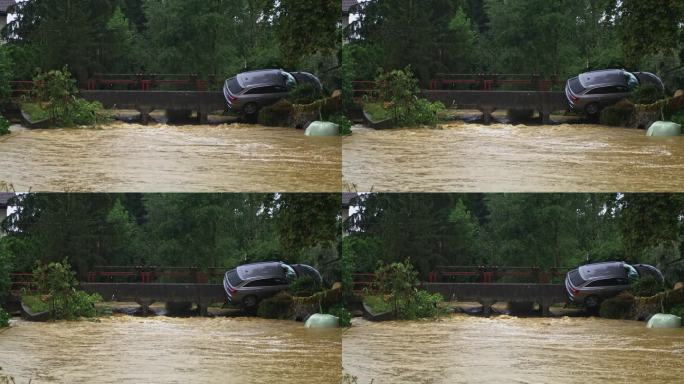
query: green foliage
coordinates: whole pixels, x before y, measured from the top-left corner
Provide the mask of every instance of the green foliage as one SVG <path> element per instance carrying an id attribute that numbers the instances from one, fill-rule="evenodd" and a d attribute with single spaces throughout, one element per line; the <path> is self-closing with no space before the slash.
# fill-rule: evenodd
<path id="1" fill-rule="evenodd" d="M 396 126 L 435 125 L 438 120 L 437 114 L 445 108 L 441 102 L 432 103 L 426 100 L 417 97 L 420 90 L 418 85 L 418 81 L 413 77 L 413 73 L 410 67 L 407 67 L 403 70 L 395 70 L 381 74 L 376 78 L 380 99 L 390 104 L 387 109 Z"/>
<path id="2" fill-rule="evenodd" d="M 680 112 L 674 114 L 670 117 L 670 121 L 674 122 L 683 126 L 684 128 L 684 111 L 680 111 Z"/>
<path id="3" fill-rule="evenodd" d="M 10 123 L 4 116 L 0 115 L 0 136 L 8 134 L 10 134 L 10 129 L 9 131 Z"/>
<path id="4" fill-rule="evenodd" d="M 286 66 L 296 66 L 300 61 L 302 56 L 325 52 L 335 51 L 340 43 L 340 39 L 337 30 L 337 24 L 340 12 L 340 0 L 279 0 L 277 8 L 277 32 L 280 43 L 280 51 Z"/>
<path id="5" fill-rule="evenodd" d="M 327 312 L 329 314 L 335 316 L 339 318 L 339 323 L 340 327 L 351 327 L 351 322 L 352 316 L 350 311 L 343 306 L 339 305 L 330 308 Z"/>
<path id="6" fill-rule="evenodd" d="M 11 318 L 10 314 L 5 311 L 1 306 L 0 309 L 0 328 L 4 328 L 9 327 L 9 321 Z"/>
<path id="7" fill-rule="evenodd" d="M 397 318 L 404 319 L 411 319 L 431 317 L 439 315 L 440 311 L 437 304 L 443 300 L 440 294 L 432 294 L 416 289 L 419 282 L 418 275 L 409 260 L 406 260 L 402 263 L 395 263 L 382 265 L 375 271 L 376 279 L 374 286 L 378 291 L 388 296 L 382 298 L 390 305 L 392 310 Z"/>
<path id="8" fill-rule="evenodd" d="M 311 296 L 317 292 L 321 291 L 322 288 L 318 281 L 317 281 L 310 276 L 304 275 L 292 281 L 289 285 L 289 289 L 290 293 L 294 296 Z"/>
<path id="9" fill-rule="evenodd" d="M 13 269 L 13 261 L 14 257 L 8 245 L 8 241 L 3 238 L 0 238 L 0 306 L 4 304 L 11 286 L 11 281 L 10 274 Z"/>
<path id="10" fill-rule="evenodd" d="M 260 317 L 270 319 L 286 319 L 292 316 L 292 306 L 293 302 L 292 297 L 284 293 L 280 293 L 272 297 L 265 299 L 259 303 L 259 307 L 256 314 Z"/>
<path id="11" fill-rule="evenodd" d="M 292 103 L 285 99 L 282 99 L 273 104 L 260 109 L 257 120 L 260 125 L 271 126 L 287 126 L 289 123 L 291 115 L 293 110 Z"/>
<path id="12" fill-rule="evenodd" d="M 340 70 L 341 74 L 341 87 L 343 102 L 343 109 L 347 111 L 354 107 L 354 89 L 353 82 L 356 77 L 356 68 L 358 64 L 355 60 L 351 50 L 353 46 L 345 43 L 341 50 L 341 61 L 342 61 Z"/>
<path id="13" fill-rule="evenodd" d="M 637 87 L 630 96 L 630 100 L 637 104 L 653 104 L 664 96 L 656 86 L 651 84 L 648 84 Z"/>
<path id="14" fill-rule="evenodd" d="M 340 129 L 340 135 L 343 136 L 351 135 L 352 133 L 351 126 L 352 128 L 352 122 L 346 116 L 338 114 L 339 115 L 333 115 L 333 116 L 329 118 L 330 122 L 334 123 L 339 125 Z"/>
<path id="15" fill-rule="evenodd" d="M 662 292 L 665 288 L 663 284 L 655 278 L 651 276 L 647 276 L 638 279 L 630 284 L 630 290 L 634 296 L 643 297 L 650 297 Z"/>
<path id="16" fill-rule="evenodd" d="M 72 78 L 66 66 L 61 70 L 54 70 L 38 74 L 34 79 L 35 86 L 31 96 L 36 103 L 30 104 L 24 108 L 29 108 L 32 117 L 37 119 L 42 115 L 36 108 L 44 110 L 56 126 L 92 125 L 105 120 L 99 113 L 103 106 L 98 102 L 89 102 L 75 96 L 77 91 L 76 82 Z"/>
<path id="17" fill-rule="evenodd" d="M 81 317 L 93 317 L 99 314 L 94 304 L 103 299 L 97 294 L 91 295 L 76 289 L 78 283 L 66 257 L 62 262 L 56 262 L 45 264 L 39 264 L 33 272 L 33 279 L 36 283 L 37 292 L 42 296 L 47 297 L 48 309 L 56 319 L 73 319 Z"/>
<path id="18" fill-rule="evenodd" d="M 673 306 L 668 312 L 668 313 L 673 315 L 678 316 L 684 319 L 684 304 L 680 304 L 680 305 Z"/>
<path id="19" fill-rule="evenodd" d="M 611 319 L 627 319 L 631 313 L 634 303 L 634 301 L 632 297 L 628 295 L 619 295 L 619 296 L 612 298 L 606 300 L 602 302 L 600 307 L 599 314 L 601 317 Z"/>
<path id="20" fill-rule="evenodd" d="M 9 82 L 13 79 L 13 63 L 10 56 L 8 48 L 4 45 L 0 45 L 0 110 L 5 103 L 9 102 L 12 92 L 11 87 Z"/>
<path id="21" fill-rule="evenodd" d="M 304 83 L 296 86 L 291 90 L 288 96 L 288 100 L 293 104 L 310 104 L 317 100 L 321 99 L 323 96 L 322 92 L 316 87 L 312 84 L 308 83 Z"/>
<path id="22" fill-rule="evenodd" d="M 628 126 L 634 112 L 634 108 L 616 105 L 604 108 L 601 112 L 600 119 L 600 123 L 603 125 L 619 127 L 624 127 Z"/>

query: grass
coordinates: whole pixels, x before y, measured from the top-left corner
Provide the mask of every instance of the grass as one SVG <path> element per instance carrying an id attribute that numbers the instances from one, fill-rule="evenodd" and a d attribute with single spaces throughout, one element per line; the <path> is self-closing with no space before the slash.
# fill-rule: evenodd
<path id="1" fill-rule="evenodd" d="M 365 113 L 369 114 L 373 121 L 381 121 L 386 120 L 391 118 L 390 112 L 385 109 L 382 103 L 365 103 L 363 108 Z"/>
<path id="2" fill-rule="evenodd" d="M 376 314 L 383 313 L 394 310 L 391 304 L 385 301 L 383 297 L 379 295 L 368 295 L 364 297 L 364 303 Z"/>
<path id="3" fill-rule="evenodd" d="M 34 295 L 23 295 L 22 298 L 22 302 L 34 313 L 38 313 L 50 310 L 49 304 L 41 300 L 40 296 Z"/>
<path id="4" fill-rule="evenodd" d="M 21 106 L 22 111 L 27 114 L 31 121 L 34 122 L 41 121 L 49 118 L 49 114 L 47 110 L 42 109 L 38 103 L 23 103 Z"/>

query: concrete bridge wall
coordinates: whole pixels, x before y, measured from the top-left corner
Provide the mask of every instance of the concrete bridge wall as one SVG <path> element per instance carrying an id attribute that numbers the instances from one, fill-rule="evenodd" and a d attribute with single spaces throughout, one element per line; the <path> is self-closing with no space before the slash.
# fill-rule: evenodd
<path id="1" fill-rule="evenodd" d="M 491 314 L 491 306 L 497 302 L 533 302 L 539 304 L 545 317 L 549 314 L 549 307 L 553 304 L 567 302 L 567 295 L 566 288 L 561 284 L 511 284 L 489 283 L 482 284 L 464 283 L 425 283 L 421 286 L 428 291 L 434 293 L 440 293 L 445 299 L 450 300 L 469 301 L 478 302 L 483 305 L 485 315 Z"/>
<path id="2" fill-rule="evenodd" d="M 105 301 L 136 302 L 142 306 L 145 313 L 148 310 L 150 305 L 155 302 L 189 302 L 197 304 L 202 315 L 206 315 L 208 306 L 213 303 L 222 303 L 226 301 L 226 295 L 222 284 L 167 284 L 151 283 L 147 284 L 127 283 L 80 283 L 79 288 L 91 294 L 96 293 L 101 295 Z"/>
<path id="3" fill-rule="evenodd" d="M 149 113 L 156 109 L 173 110 L 188 110 L 197 111 L 199 123 L 203 124 L 207 123 L 208 114 L 213 111 L 226 109 L 226 102 L 221 92 L 177 91 L 84 91 L 80 91 L 80 96 L 89 101 L 98 101 L 106 108 L 135 109 L 141 112 L 141 122 L 146 125 L 149 121 Z"/>
<path id="4" fill-rule="evenodd" d="M 421 92 L 425 98 L 431 101 L 441 101 L 445 106 L 463 109 L 477 109 L 483 112 L 486 125 L 491 122 L 491 115 L 495 110 L 502 109 L 534 110 L 539 112 L 544 124 L 548 124 L 550 120 L 550 114 L 555 111 L 566 110 L 570 107 L 564 92 L 518 91 L 473 91 L 451 90 L 425 90 Z"/>

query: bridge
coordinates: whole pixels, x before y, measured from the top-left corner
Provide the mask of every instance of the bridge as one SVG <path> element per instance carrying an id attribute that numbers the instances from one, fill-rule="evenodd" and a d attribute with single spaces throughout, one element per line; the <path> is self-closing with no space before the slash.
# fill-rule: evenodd
<path id="1" fill-rule="evenodd" d="M 143 314 L 148 314 L 150 305 L 156 302 L 188 302 L 197 304 L 201 316 L 206 316 L 208 306 L 214 303 L 226 303 L 226 294 L 221 284 L 193 284 L 171 283 L 82 283 L 78 287 L 89 294 L 99 294 L 104 301 L 121 302 L 137 302 L 142 308 Z"/>
<path id="2" fill-rule="evenodd" d="M 447 300 L 456 301 L 477 302 L 483 305 L 483 312 L 485 316 L 491 316 L 491 308 L 494 303 L 501 302 L 513 303 L 530 302 L 539 304 L 543 316 L 550 316 L 549 307 L 554 304 L 567 302 L 567 293 L 564 285 L 560 284 L 518 284 L 496 283 L 423 283 L 422 288 L 432 293 L 439 293 Z"/>
<path id="3" fill-rule="evenodd" d="M 89 101 L 99 101 L 105 108 L 122 109 L 135 109 L 141 113 L 141 122 L 144 126 L 149 123 L 151 111 L 159 109 L 177 111 L 196 111 L 199 124 L 207 124 L 209 112 L 226 109 L 226 102 L 222 92 L 198 91 L 154 91 L 132 90 L 82 90 L 79 95 Z"/>
<path id="4" fill-rule="evenodd" d="M 422 95 L 431 102 L 440 101 L 448 108 L 475 109 L 482 111 L 485 124 L 490 124 L 492 120 L 492 113 L 496 110 L 504 109 L 519 110 L 534 110 L 539 112 L 543 124 L 550 124 L 550 114 L 556 111 L 568 109 L 569 105 L 564 92 L 538 91 L 482 91 L 460 90 L 423 90 Z"/>

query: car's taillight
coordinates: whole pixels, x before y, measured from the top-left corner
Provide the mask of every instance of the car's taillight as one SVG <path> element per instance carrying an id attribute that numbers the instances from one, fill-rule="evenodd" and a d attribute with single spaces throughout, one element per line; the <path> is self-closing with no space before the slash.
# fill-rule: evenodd
<path id="1" fill-rule="evenodd" d="M 579 293 L 579 289 L 575 288 L 572 288 L 571 290 L 573 295 L 575 295 Z"/>
<path id="2" fill-rule="evenodd" d="M 571 96 L 572 101 L 577 101 L 580 99 L 576 96 Z"/>
<path id="3" fill-rule="evenodd" d="M 237 100 L 237 97 L 233 96 L 229 96 L 228 99 L 232 102 Z"/>

